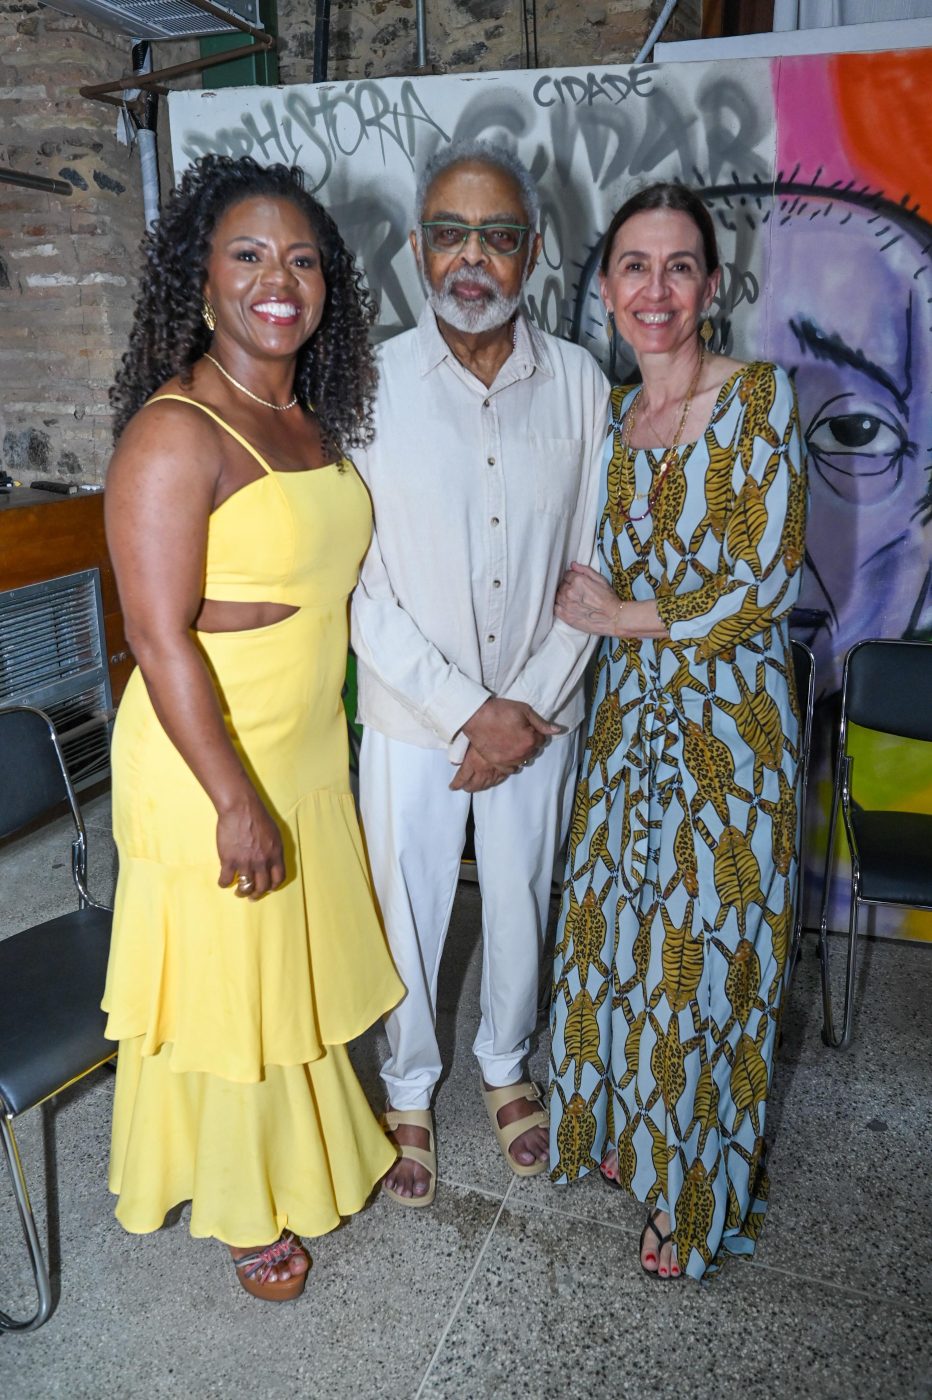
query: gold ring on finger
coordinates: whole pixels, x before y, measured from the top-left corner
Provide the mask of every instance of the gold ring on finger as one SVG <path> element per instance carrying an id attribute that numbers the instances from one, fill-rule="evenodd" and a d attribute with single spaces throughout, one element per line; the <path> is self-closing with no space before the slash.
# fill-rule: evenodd
<path id="1" fill-rule="evenodd" d="M 255 890 L 255 881 L 250 877 L 240 874 L 236 881 L 236 892 L 240 894 L 249 894 Z"/>

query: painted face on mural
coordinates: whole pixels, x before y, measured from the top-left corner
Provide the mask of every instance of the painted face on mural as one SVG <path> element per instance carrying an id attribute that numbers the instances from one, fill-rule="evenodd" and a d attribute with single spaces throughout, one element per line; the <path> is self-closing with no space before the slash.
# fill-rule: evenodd
<path id="1" fill-rule="evenodd" d="M 505 324 L 517 309 L 525 282 L 536 262 L 540 245 L 539 235 L 524 234 L 518 252 L 499 255 L 488 238 L 484 245 L 474 231 L 461 246 L 451 251 L 432 250 L 420 229 L 410 236 L 429 302 L 439 319 L 461 332 L 478 333 L 493 330 Z M 429 188 L 422 217 L 424 222 L 479 225 L 527 225 L 520 187 L 507 172 L 482 162 L 469 160 L 440 173 Z"/>
<path id="2" fill-rule="evenodd" d="M 871 210 L 824 199 L 772 228 L 766 296 L 772 299 L 772 314 L 765 317 L 762 351 L 793 373 L 799 397 L 801 423 L 809 451 L 811 501 L 807 541 L 807 563 L 794 630 L 815 648 L 824 691 L 837 688 L 845 652 L 861 637 L 918 635 L 932 627 L 930 580 L 932 432 L 932 398 L 928 389 L 932 369 L 932 273 L 913 234 Z"/>

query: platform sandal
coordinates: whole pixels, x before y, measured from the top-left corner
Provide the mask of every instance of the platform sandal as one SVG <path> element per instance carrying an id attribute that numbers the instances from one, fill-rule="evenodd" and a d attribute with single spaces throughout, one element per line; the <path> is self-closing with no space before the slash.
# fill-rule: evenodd
<path id="1" fill-rule="evenodd" d="M 260 1300 L 279 1302 L 295 1300 L 304 1290 L 311 1263 L 310 1257 L 302 1244 L 291 1231 L 286 1230 L 278 1240 L 266 1247 L 249 1253 L 233 1260 L 239 1282 L 246 1292 Z M 307 1261 L 307 1270 L 298 1274 L 292 1274 L 285 1279 L 269 1280 L 268 1276 L 272 1270 L 281 1266 L 297 1254 L 303 1254 Z"/>

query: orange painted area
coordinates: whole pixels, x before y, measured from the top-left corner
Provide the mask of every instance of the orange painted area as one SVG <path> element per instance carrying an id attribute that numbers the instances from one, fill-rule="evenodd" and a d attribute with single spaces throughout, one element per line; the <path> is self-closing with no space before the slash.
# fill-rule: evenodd
<path id="1" fill-rule="evenodd" d="M 932 83 L 932 52 L 926 50 L 839 55 L 830 60 L 837 120 L 853 171 L 890 199 L 917 206 L 926 219 L 932 218 L 932 142 L 929 138 Z M 932 811 L 932 746 L 859 731 L 852 727 L 850 745 L 854 758 L 854 797 L 865 807 L 918 811 Z M 898 935 L 932 942 L 932 912 L 901 910 L 894 930 Z"/>
<path id="2" fill-rule="evenodd" d="M 908 195 L 910 204 L 918 204 L 927 218 L 932 212 L 932 143 L 929 139 L 932 78 L 932 50 L 921 50 L 839 55 L 830 60 L 838 113 L 853 166 L 895 202 Z"/>

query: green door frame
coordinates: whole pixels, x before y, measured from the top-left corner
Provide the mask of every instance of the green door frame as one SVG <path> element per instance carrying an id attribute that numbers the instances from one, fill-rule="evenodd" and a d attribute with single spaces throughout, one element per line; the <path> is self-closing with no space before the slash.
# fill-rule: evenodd
<path id="1" fill-rule="evenodd" d="M 200 52 L 202 57 L 211 57 L 219 52 L 231 51 L 230 62 L 220 64 L 212 69 L 209 80 L 205 81 L 205 87 L 216 88 L 239 86 L 276 86 L 280 81 L 276 49 L 269 49 L 242 59 L 235 59 L 235 51 L 251 43 L 249 36 L 237 34 L 225 34 L 200 39 Z M 277 10 L 275 0 L 260 0 L 259 7 L 260 20 L 265 31 L 277 37 Z"/>

